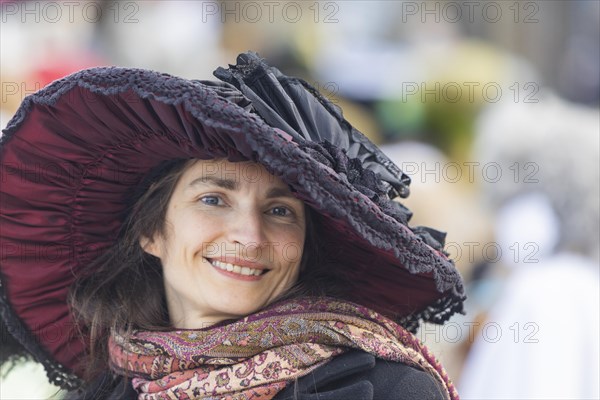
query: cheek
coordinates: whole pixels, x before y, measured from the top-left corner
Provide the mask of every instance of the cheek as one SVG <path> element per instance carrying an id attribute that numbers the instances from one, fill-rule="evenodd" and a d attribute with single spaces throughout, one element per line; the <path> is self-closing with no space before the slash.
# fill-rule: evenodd
<path id="1" fill-rule="evenodd" d="M 282 263 L 287 264 L 290 268 L 294 269 L 299 267 L 302 257 L 304 250 L 304 237 L 303 233 L 296 232 L 292 232 L 291 234 L 280 236 L 282 237 L 280 251 L 280 256 Z"/>
<path id="2" fill-rule="evenodd" d="M 165 240 L 160 234 L 155 234 L 155 237 L 151 240 L 145 240 L 140 244 L 145 252 L 154 256 L 160 259 L 162 264 L 164 264 L 166 260 L 168 252 L 167 251 L 167 245 Z"/>
<path id="3" fill-rule="evenodd" d="M 289 263 L 294 267 L 298 267 L 301 261 L 303 253 L 303 243 L 293 242 L 295 243 L 289 243 L 283 247 L 282 257 Z"/>
<path id="4" fill-rule="evenodd" d="M 304 246 L 305 244 L 303 235 L 294 235 L 288 239 L 288 242 L 283 246 L 281 255 L 283 260 L 286 260 L 283 263 L 287 264 L 287 268 L 285 281 L 287 287 L 291 287 L 297 283 L 300 277 L 301 269 L 302 257 L 305 251 Z"/>

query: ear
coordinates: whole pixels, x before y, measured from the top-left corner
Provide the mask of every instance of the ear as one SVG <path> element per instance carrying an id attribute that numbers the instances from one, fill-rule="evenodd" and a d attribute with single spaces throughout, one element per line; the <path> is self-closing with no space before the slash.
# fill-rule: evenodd
<path id="1" fill-rule="evenodd" d="M 161 258 L 160 246 L 154 238 L 150 238 L 143 236 L 140 239 L 139 243 L 141 247 L 145 252 L 158 258 Z"/>

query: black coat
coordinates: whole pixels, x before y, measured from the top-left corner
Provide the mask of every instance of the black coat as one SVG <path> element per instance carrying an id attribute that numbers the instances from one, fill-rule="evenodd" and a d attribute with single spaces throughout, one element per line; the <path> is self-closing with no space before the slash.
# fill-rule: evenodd
<path id="1" fill-rule="evenodd" d="M 404 364 L 382 360 L 362 351 L 352 351 L 342 355 L 291 384 L 275 396 L 274 400 L 433 400 L 444 399 L 443 390 L 429 374 Z M 138 398 L 129 380 L 122 378 L 115 380 L 108 374 L 99 379 L 90 386 L 84 394 L 73 395 L 70 399 L 91 400 L 109 399 L 114 400 L 133 400 Z"/>

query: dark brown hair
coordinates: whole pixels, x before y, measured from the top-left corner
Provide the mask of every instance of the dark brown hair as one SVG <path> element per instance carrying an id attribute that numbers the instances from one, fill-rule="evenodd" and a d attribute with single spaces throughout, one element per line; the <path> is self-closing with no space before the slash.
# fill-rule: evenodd
<path id="1" fill-rule="evenodd" d="M 132 196 L 135 200 L 129 209 L 115 245 L 89 266 L 80 279 L 75 282 L 70 291 L 70 305 L 84 335 L 90 338 L 89 360 L 85 380 L 89 381 L 105 370 L 108 358 L 107 341 L 111 329 L 126 334 L 134 329 L 159 331 L 171 329 L 170 325 L 163 280 L 162 267 L 159 259 L 145 252 L 140 245 L 139 239 L 165 233 L 168 204 L 179 178 L 196 160 L 177 160 L 161 167 L 140 185 Z M 279 300 L 302 296 L 338 296 L 343 285 L 336 281 L 328 268 L 323 267 L 319 236 L 320 216 L 306 205 L 306 237 L 301 262 L 299 280 L 293 288 L 280 296 Z"/>

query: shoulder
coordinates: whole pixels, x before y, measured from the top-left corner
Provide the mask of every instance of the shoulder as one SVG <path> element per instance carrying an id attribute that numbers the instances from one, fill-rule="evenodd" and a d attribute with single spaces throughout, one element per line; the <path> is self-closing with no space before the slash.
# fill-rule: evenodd
<path id="1" fill-rule="evenodd" d="M 436 400 L 445 398 L 442 390 L 432 376 L 425 372 L 401 363 L 382 360 L 362 351 L 352 351 L 336 358 L 327 364 L 317 369 L 310 374 L 298 380 L 297 384 L 291 384 L 274 399 L 279 400 L 295 398 L 294 393 L 300 399 L 311 399 L 316 398 L 324 400 L 346 398 L 365 400 L 405 400 L 418 398 Z"/>
<path id="2" fill-rule="evenodd" d="M 395 399 L 399 400 L 420 398 L 421 399 L 444 399 L 443 390 L 429 373 L 412 367 L 407 364 L 376 359 L 376 363 L 373 369 L 364 373 L 359 378 L 365 379 L 371 382 L 374 387 L 374 399 Z"/>

